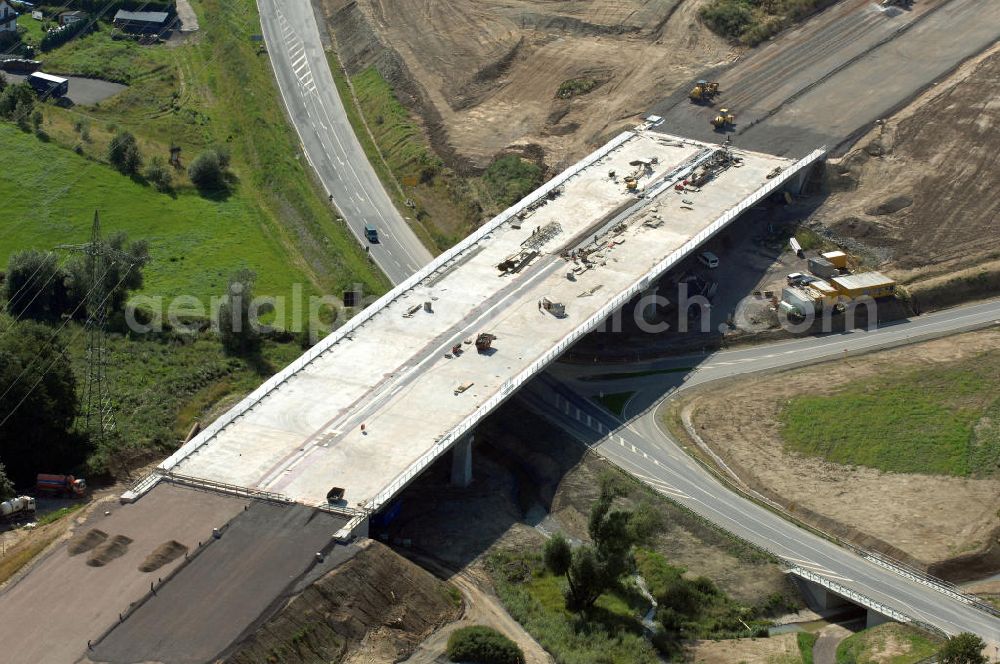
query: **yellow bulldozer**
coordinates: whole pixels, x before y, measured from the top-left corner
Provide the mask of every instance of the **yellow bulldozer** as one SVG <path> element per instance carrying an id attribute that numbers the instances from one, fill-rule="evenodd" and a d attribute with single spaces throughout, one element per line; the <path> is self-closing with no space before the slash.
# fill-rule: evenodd
<path id="1" fill-rule="evenodd" d="M 711 121 L 714 127 L 718 130 L 725 130 L 731 128 L 735 122 L 735 115 L 730 112 L 728 108 L 722 108 L 715 117 Z"/>
<path id="2" fill-rule="evenodd" d="M 710 82 L 706 80 L 699 80 L 689 93 L 689 97 L 692 102 L 699 103 L 711 101 L 719 92 L 719 82 Z"/>

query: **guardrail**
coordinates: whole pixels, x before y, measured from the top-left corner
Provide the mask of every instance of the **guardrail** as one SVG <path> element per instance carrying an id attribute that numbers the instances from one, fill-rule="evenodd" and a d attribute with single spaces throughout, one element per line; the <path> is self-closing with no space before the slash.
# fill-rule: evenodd
<path id="1" fill-rule="evenodd" d="M 818 149 L 787 168 L 755 192 L 728 211 L 648 271 L 592 315 L 582 324 L 565 336 L 551 349 L 518 374 L 505 382 L 498 391 L 455 427 L 448 432 L 431 448 L 389 483 L 389 485 L 366 503 L 366 507 L 373 511 L 378 509 L 449 448 L 477 423 L 509 397 L 512 392 L 565 352 L 567 348 L 594 329 L 608 316 L 638 294 L 647 289 L 651 282 L 688 255 L 751 207 L 771 194 L 803 169 L 821 158 L 825 153 L 825 149 Z M 656 188 L 656 193 L 663 191 L 692 172 L 700 162 L 709 157 L 710 153 L 673 172 L 673 181 L 665 181 Z M 646 200 L 651 201 L 656 194 L 650 194 Z"/>

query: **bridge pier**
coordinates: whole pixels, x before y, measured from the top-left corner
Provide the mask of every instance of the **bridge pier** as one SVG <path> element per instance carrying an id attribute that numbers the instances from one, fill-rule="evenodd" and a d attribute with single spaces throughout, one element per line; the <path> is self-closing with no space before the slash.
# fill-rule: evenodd
<path id="1" fill-rule="evenodd" d="M 853 604 L 850 601 L 828 590 L 824 587 L 808 580 L 799 578 L 797 581 L 807 606 L 817 612 L 821 612 Z"/>
<path id="2" fill-rule="evenodd" d="M 474 437 L 474 433 L 469 433 L 456 442 L 451 451 L 452 455 L 451 484 L 462 488 L 467 487 L 471 484 L 472 478 L 472 445 Z"/>

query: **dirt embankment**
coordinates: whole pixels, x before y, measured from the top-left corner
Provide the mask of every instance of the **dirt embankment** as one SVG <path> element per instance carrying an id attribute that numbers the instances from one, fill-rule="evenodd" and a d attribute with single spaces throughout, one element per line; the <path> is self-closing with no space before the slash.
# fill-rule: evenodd
<path id="1" fill-rule="evenodd" d="M 785 451 L 779 429 L 781 408 L 792 397 L 803 393 L 826 394 L 849 382 L 903 369 L 930 368 L 977 355 L 1000 345 L 1000 330 L 987 330 L 801 369 L 756 377 L 700 391 L 680 402 L 679 409 L 687 414 L 699 437 L 751 488 L 775 501 L 801 520 L 866 548 L 878 550 L 954 581 L 995 573 L 1000 567 L 1000 480 L 881 472 L 870 468 L 839 465 L 817 458 L 807 458 Z"/>
<path id="2" fill-rule="evenodd" d="M 1000 103 L 996 100 L 1000 82 L 1000 45 L 975 59 L 867 134 L 842 158 L 828 163 L 827 180 L 833 192 L 811 218 L 849 246 L 900 280 L 911 291 L 916 308 L 927 309 L 1000 292 L 1000 198 L 995 194 L 1000 166 Z"/>
<path id="3" fill-rule="evenodd" d="M 226 661 L 232 664 L 255 664 L 274 661 L 290 664 L 313 661 L 362 663 L 399 661 L 411 653 L 418 643 L 439 626 L 458 617 L 461 611 L 444 582 L 377 542 L 369 542 L 366 548 L 350 560 L 312 584 L 244 642 Z"/>
<path id="4" fill-rule="evenodd" d="M 448 164 L 459 171 L 482 168 L 498 153 L 510 149 L 544 151 L 546 164 L 556 170 L 578 158 L 610 134 L 633 123 L 667 92 L 687 83 L 702 69 L 734 58 L 731 47 L 701 24 L 696 13 L 703 0 L 617 0 L 589 0 L 553 3 L 546 0 L 485 0 L 473 3 L 456 0 L 316 0 L 322 4 L 341 59 L 350 74 L 374 65 L 395 88 L 402 102 L 422 118 L 436 150 Z M 561 89 L 570 80 L 580 84 Z"/>

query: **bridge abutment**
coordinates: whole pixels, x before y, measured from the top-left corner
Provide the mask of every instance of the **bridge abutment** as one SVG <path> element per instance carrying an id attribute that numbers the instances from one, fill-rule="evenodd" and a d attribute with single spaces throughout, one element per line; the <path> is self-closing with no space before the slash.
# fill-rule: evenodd
<path id="1" fill-rule="evenodd" d="M 472 479 L 472 445 L 474 438 L 474 433 L 469 433 L 462 437 L 452 448 L 452 457 L 451 484 L 458 487 L 464 488 L 470 486 Z"/>

